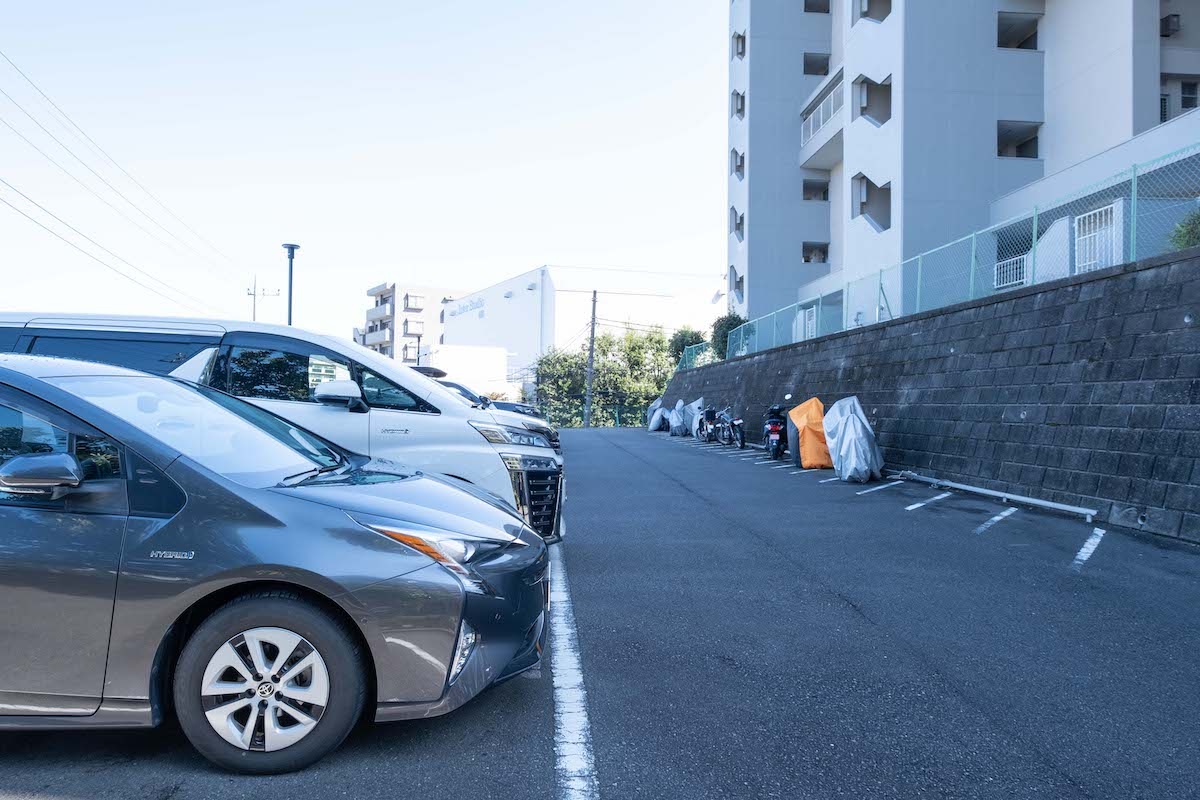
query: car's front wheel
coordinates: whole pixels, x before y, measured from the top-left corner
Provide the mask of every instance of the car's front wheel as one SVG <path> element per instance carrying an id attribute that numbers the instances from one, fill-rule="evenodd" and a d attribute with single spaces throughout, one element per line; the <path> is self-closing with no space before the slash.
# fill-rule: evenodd
<path id="1" fill-rule="evenodd" d="M 360 717 L 366 699 L 365 655 L 361 646 L 339 621 L 299 596 L 288 592 L 262 592 L 237 598 L 213 613 L 190 637 L 180 657 L 174 677 L 174 701 L 181 726 L 194 747 L 209 760 L 228 769 L 251 774 L 274 774 L 302 769 L 326 755 L 342 742 Z"/>

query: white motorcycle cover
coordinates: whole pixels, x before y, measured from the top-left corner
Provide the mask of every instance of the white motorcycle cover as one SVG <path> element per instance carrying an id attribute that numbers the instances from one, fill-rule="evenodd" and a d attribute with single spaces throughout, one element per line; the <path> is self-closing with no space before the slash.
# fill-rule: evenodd
<path id="1" fill-rule="evenodd" d="M 823 423 L 827 443 L 836 475 L 843 481 L 865 483 L 872 479 L 882 479 L 883 458 L 865 414 L 857 397 L 853 396 L 838 401 L 825 411 Z"/>
<path id="2" fill-rule="evenodd" d="M 664 430 L 668 428 L 668 413 L 661 408 L 656 408 L 652 413 L 648 427 L 648 430 L 652 432 Z"/>
<path id="3" fill-rule="evenodd" d="M 669 414 L 670 436 L 681 436 L 686 435 L 687 431 L 684 416 L 684 404 L 682 400 L 678 400 L 675 407 Z"/>
<path id="4" fill-rule="evenodd" d="M 701 396 L 701 398 L 685 406 L 683 410 L 686 426 L 690 435 L 694 437 L 697 435 L 698 427 L 704 407 L 704 400 Z"/>
<path id="5" fill-rule="evenodd" d="M 662 402 L 663 398 L 660 397 L 651 403 L 648 408 L 646 414 L 646 423 L 651 423 L 654 417 L 654 413 L 662 407 Z M 651 431 L 656 430 L 651 424 L 650 429 Z"/>

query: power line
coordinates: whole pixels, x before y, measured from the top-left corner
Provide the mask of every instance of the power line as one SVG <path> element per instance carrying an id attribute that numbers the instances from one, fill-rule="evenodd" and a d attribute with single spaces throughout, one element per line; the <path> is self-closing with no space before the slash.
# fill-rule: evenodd
<path id="1" fill-rule="evenodd" d="M 65 151 L 113 192 L 149 221 L 173 238 L 199 258 L 209 260 L 191 245 L 156 220 L 130 199 L 79 156 L 43 125 L 40 121 L 1 88 L 0 93 L 14 105 L 40 129 Z"/>
<path id="2" fill-rule="evenodd" d="M 712 277 L 717 280 L 724 277 L 719 274 L 661 271 L 637 268 L 629 268 L 602 266 L 583 266 L 547 264 L 547 268 L 562 270 L 595 271 L 621 273 L 685 277 Z"/>
<path id="3" fill-rule="evenodd" d="M 110 270 L 143 288 L 169 301 L 192 309 L 204 314 L 202 310 L 169 296 L 121 271 L 70 241 L 12 204 L 0 196 L 0 202 L 7 206 L 76 250 Z"/>
<path id="4" fill-rule="evenodd" d="M 75 130 L 102 156 L 184 228 L 210 249 L 232 264 L 233 260 L 193 229 L 160 200 L 114 159 L 97 143 L 22 70 L 1 50 L 0 55 L 58 114 L 70 124 L 71 128 L 66 129 L 74 135 Z"/>
<path id="5" fill-rule="evenodd" d="M 165 241 L 130 217 L 123 211 L 113 204 L 76 176 L 39 147 L 0 115 L 0 122 L 37 152 L 53 164 L 66 175 L 128 222 L 164 246 L 174 251 L 173 247 Z"/>
<path id="6" fill-rule="evenodd" d="M 211 308 L 216 308 L 180 290 L 134 264 L 105 247 L 28 196 L 2 178 L 0 178 L 0 183 L 14 192 L 52 218 L 110 256 L 170 290 L 201 305 L 207 305 Z"/>

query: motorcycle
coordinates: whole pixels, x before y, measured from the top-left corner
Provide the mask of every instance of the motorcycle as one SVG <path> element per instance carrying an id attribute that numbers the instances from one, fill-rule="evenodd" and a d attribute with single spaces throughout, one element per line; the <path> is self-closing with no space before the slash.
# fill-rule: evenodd
<path id="1" fill-rule="evenodd" d="M 708 406 L 704 410 L 698 423 L 696 437 L 698 441 L 709 442 L 715 442 L 717 429 L 716 412 L 714 406 Z"/>
<path id="2" fill-rule="evenodd" d="M 778 460 L 782 458 L 787 448 L 786 413 L 782 404 L 771 405 L 766 413 L 763 432 L 763 443 L 771 459 Z M 791 400 L 792 394 L 786 394 L 784 400 Z"/>
<path id="3" fill-rule="evenodd" d="M 735 443 L 739 450 L 745 448 L 744 424 L 742 419 L 732 415 L 731 407 L 727 407 L 716 415 L 716 437 L 720 443 L 727 446 Z"/>

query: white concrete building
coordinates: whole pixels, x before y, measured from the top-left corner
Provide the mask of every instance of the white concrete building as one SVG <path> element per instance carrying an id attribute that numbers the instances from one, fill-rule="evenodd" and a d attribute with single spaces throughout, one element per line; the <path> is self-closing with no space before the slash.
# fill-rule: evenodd
<path id="1" fill-rule="evenodd" d="M 444 304 L 442 344 L 447 345 L 502 347 L 507 357 L 508 380 L 512 380 L 555 344 L 555 289 L 548 267 L 540 267 L 471 293 L 455 297 Z"/>
<path id="2" fill-rule="evenodd" d="M 366 293 L 373 301 L 372 307 L 367 310 L 363 327 L 354 329 L 353 336 L 355 341 L 384 355 L 399 359 L 410 366 L 418 363 L 418 344 L 422 349 L 441 342 L 443 328 L 442 324 L 443 300 L 456 294 L 452 289 L 406 284 L 402 282 L 386 282 L 370 288 Z"/>
<path id="3" fill-rule="evenodd" d="M 810 336 L 870 318 L 875 311 L 846 288 L 886 268 L 1081 188 L 1128 166 L 1196 142 L 1200 115 L 1179 116 L 1197 107 L 1200 78 L 1200 0 L 730 0 L 730 60 L 728 292 L 730 308 L 752 319 L 786 306 L 819 302 L 827 323 L 801 313 L 800 324 Z M 884 287 L 896 314 L 913 311 L 913 276 L 895 269 Z"/>

